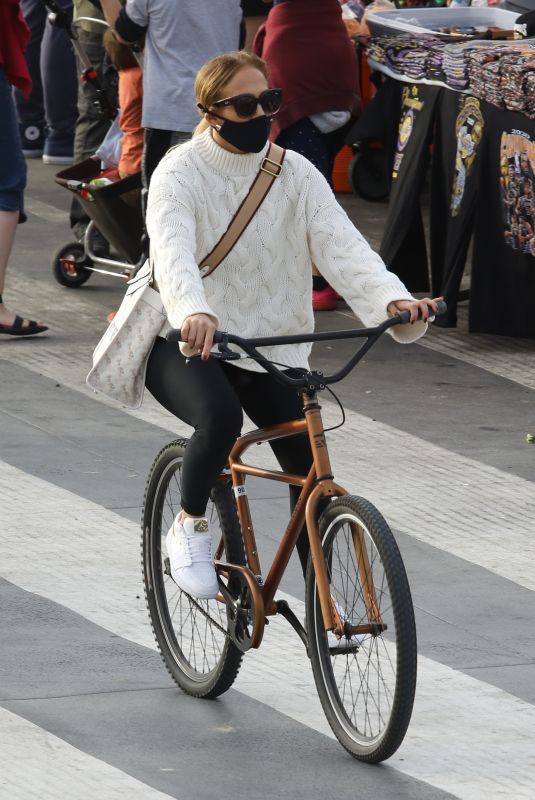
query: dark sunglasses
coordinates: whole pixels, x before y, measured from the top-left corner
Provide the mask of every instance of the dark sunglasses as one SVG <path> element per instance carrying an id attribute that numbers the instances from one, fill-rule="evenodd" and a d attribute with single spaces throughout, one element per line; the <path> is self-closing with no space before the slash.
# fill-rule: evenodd
<path id="1" fill-rule="evenodd" d="M 216 101 L 211 105 L 214 107 L 225 107 L 232 106 L 236 112 L 238 116 L 243 118 L 252 117 L 256 112 L 259 103 L 265 114 L 272 115 L 278 112 L 281 106 L 282 100 L 282 89 L 275 88 L 263 91 L 257 98 L 254 94 L 245 93 Z"/>

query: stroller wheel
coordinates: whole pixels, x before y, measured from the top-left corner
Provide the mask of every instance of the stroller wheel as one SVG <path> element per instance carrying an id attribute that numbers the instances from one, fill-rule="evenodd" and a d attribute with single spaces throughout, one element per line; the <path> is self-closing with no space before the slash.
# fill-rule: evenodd
<path id="1" fill-rule="evenodd" d="M 88 262 L 83 245 L 78 242 L 71 242 L 60 247 L 53 256 L 52 265 L 54 276 L 61 285 L 72 288 L 77 288 L 86 282 L 91 275 L 91 271 L 82 265 Z"/>
<path id="2" fill-rule="evenodd" d="M 384 149 L 367 147 L 355 156 L 349 166 L 348 175 L 350 184 L 354 193 L 359 194 L 363 199 L 374 202 L 386 200 L 390 192 L 390 178 Z"/>

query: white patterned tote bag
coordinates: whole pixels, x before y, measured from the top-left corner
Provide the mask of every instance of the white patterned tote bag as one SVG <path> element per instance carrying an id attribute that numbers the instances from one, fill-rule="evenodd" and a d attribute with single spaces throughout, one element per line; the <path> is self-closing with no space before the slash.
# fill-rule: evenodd
<path id="1" fill-rule="evenodd" d="M 115 316 L 94 350 L 92 361 L 93 366 L 86 379 L 87 384 L 93 389 L 131 408 L 138 408 L 142 402 L 147 364 L 148 358 L 156 338 L 166 319 L 166 315 L 159 293 L 153 287 L 153 274 L 152 265 L 147 261 L 130 281 L 127 291 Z"/>

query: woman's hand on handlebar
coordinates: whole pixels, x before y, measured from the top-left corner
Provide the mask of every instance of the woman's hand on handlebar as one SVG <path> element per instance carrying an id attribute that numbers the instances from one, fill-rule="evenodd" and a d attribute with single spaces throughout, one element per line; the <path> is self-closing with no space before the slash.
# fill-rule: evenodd
<path id="1" fill-rule="evenodd" d="M 444 299 L 441 297 L 433 299 L 425 297 L 419 300 L 400 300 L 391 302 L 387 307 L 387 313 L 393 316 L 402 311 L 409 311 L 411 324 L 415 322 L 419 319 L 426 321 L 435 312 L 439 311 L 437 303 Z"/>
<path id="2" fill-rule="evenodd" d="M 187 317 L 184 321 L 181 330 L 181 335 L 182 341 L 187 343 L 191 350 L 200 353 L 201 359 L 208 360 L 213 343 L 213 339 L 217 326 L 213 318 L 205 313 L 198 313 Z"/>

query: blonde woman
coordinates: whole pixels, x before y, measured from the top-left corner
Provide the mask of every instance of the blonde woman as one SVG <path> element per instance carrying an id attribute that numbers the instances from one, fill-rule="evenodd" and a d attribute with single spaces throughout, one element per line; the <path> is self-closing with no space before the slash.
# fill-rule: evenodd
<path id="1" fill-rule="evenodd" d="M 389 314 L 408 309 L 415 324 L 391 331 L 398 341 L 412 341 L 424 334 L 429 313 L 437 308 L 434 299 L 415 300 L 372 250 L 338 204 L 324 177 L 308 160 L 295 152 L 287 151 L 280 174 L 247 229 L 217 270 L 202 281 L 198 265 L 222 236 L 256 176 L 266 154 L 271 120 L 280 105 L 280 90 L 269 88 L 266 64 L 256 56 L 242 51 L 222 55 L 205 64 L 196 77 L 195 92 L 202 119 L 192 140 L 169 151 L 153 174 L 148 200 L 147 223 L 156 277 L 171 328 L 179 328 L 186 343 L 180 348 L 159 337 L 149 359 L 146 384 L 153 396 L 172 413 L 194 428 L 182 466 L 182 509 L 166 537 L 172 575 L 179 587 L 193 596 L 208 598 L 217 595 L 218 586 L 211 558 L 211 534 L 205 512 L 211 489 L 241 429 L 244 410 L 256 425 L 264 426 L 302 417 L 302 404 L 297 394 L 280 385 L 254 361 L 222 362 L 209 357 L 216 328 L 248 337 L 293 334 L 313 331 L 314 321 L 311 298 L 312 278 L 311 266 L 314 262 L 367 326 L 377 324 Z M 296 473 L 307 473 L 312 459 L 306 435 L 271 443 L 282 469 Z M 308 368 L 309 345 L 264 348 L 264 357 L 292 368 Z M 305 531 L 298 542 L 298 552 L 304 569 L 309 549 Z M 199 354 L 187 363 L 185 354 Z M 420 309 L 424 321 L 414 321 Z M 292 488 L 292 503 L 300 490 Z"/>

